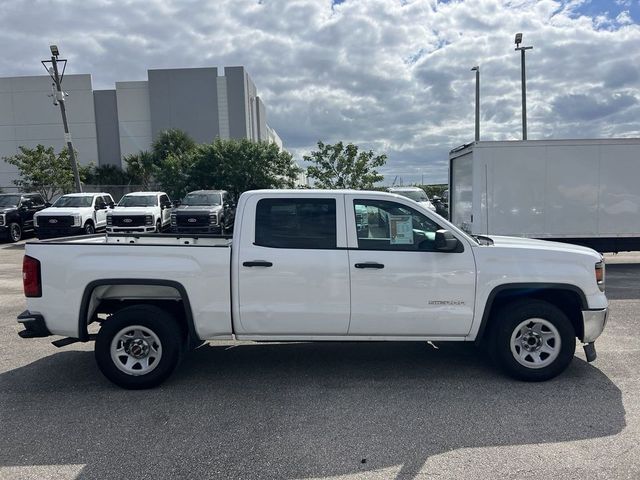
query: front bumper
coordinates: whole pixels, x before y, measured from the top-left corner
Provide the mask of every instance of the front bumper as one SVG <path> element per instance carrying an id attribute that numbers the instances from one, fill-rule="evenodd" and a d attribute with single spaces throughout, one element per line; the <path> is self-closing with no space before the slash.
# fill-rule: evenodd
<path id="1" fill-rule="evenodd" d="M 80 234 L 84 233 L 83 227 L 79 226 L 66 226 L 62 227 L 35 227 L 36 237 L 40 239 L 62 237 L 71 236 Z"/>
<path id="2" fill-rule="evenodd" d="M 583 338 L 581 339 L 583 343 L 592 343 L 600 336 L 604 329 L 608 319 L 608 308 L 595 310 L 586 310 L 582 311 L 583 323 Z"/>
<path id="3" fill-rule="evenodd" d="M 18 332 L 18 335 L 23 338 L 31 338 L 52 336 L 52 334 L 47 327 L 44 318 L 41 314 L 32 313 L 28 310 L 26 310 L 17 317 L 17 321 L 23 324 L 25 330 Z"/>
<path id="4" fill-rule="evenodd" d="M 107 233 L 152 233 L 156 231 L 155 225 L 153 226 L 148 226 L 126 227 L 116 227 L 110 226 L 106 227 Z"/>

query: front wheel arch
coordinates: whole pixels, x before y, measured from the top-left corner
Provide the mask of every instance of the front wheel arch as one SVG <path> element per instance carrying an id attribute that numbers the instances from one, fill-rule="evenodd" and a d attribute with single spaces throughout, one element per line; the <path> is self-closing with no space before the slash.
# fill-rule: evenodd
<path id="1" fill-rule="evenodd" d="M 584 334 L 582 311 L 589 308 L 584 292 L 575 285 L 555 283 L 514 283 L 496 286 L 487 297 L 481 323 L 475 338 L 476 345 L 485 345 L 487 340 L 487 334 L 496 318 L 495 313 L 505 305 L 520 299 L 543 300 L 561 309 L 571 322 L 578 338 L 582 339 Z"/>

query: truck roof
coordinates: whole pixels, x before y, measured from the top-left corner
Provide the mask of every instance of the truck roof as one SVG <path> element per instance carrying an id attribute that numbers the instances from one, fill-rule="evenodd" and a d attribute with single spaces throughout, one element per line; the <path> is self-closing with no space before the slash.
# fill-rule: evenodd
<path id="1" fill-rule="evenodd" d="M 133 192 L 123 195 L 126 196 L 144 196 L 157 195 L 166 194 L 165 192 L 155 191 L 140 191 L 138 192 Z"/>
<path id="2" fill-rule="evenodd" d="M 86 197 L 98 195 L 110 195 L 109 193 L 105 192 L 81 192 L 77 193 L 71 193 L 63 195 L 61 196 L 64 197 Z"/>

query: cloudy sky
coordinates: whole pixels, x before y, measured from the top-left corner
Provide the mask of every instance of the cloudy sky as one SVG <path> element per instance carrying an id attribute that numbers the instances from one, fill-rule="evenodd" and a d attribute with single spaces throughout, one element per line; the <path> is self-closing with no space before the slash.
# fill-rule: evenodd
<path id="1" fill-rule="evenodd" d="M 57 43 L 69 62 L 68 73 L 92 73 L 94 89 L 113 88 L 115 81 L 146 80 L 146 69 L 159 68 L 245 65 L 266 104 L 269 124 L 278 131 L 288 149 L 300 160 L 320 140 L 331 143 L 342 139 L 387 155 L 387 183 L 398 175 L 406 183 L 423 179 L 428 183 L 446 182 L 449 149 L 473 140 L 475 77 L 470 67 L 481 66 L 481 139 L 486 140 L 518 140 L 521 136 L 520 56 L 514 49 L 514 33 L 523 32 L 525 45 L 534 45 L 527 53 L 528 129 L 529 139 L 560 138 L 640 137 L 640 0 L 571 0 L 567 1 L 495 0 L 444 1 L 414 0 L 3 0 L 0 12 L 0 76 L 43 74 L 39 60 L 47 56 L 50 43 Z"/>

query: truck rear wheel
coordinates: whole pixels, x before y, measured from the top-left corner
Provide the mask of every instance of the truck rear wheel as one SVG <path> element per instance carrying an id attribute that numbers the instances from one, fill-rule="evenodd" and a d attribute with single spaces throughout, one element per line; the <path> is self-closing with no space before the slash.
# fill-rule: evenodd
<path id="1" fill-rule="evenodd" d="M 118 311 L 105 321 L 97 336 L 95 347 L 95 359 L 102 373 L 115 384 L 126 389 L 141 389 L 152 388 L 159 385 L 170 376 L 177 365 L 181 356 L 182 332 L 175 319 L 165 311 L 152 305 L 135 305 Z"/>
<path id="2" fill-rule="evenodd" d="M 517 379 L 528 381 L 544 381 L 552 378 L 563 372 L 568 366 L 574 357 L 576 340 L 574 328 L 567 316 L 558 308 L 550 303 L 538 300 L 529 299 L 512 302 L 498 311 L 493 321 L 490 353 L 495 361 L 511 376 Z"/>

